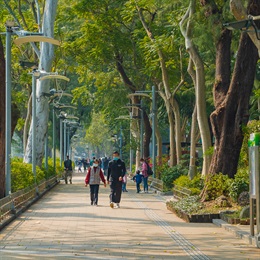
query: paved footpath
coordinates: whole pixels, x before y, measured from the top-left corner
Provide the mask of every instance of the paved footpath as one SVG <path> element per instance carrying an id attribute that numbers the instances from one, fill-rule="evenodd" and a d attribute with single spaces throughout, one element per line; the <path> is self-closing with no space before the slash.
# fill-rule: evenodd
<path id="1" fill-rule="evenodd" d="M 248 245 L 242 240 L 236 238 L 230 233 L 212 224 L 198 224 L 186 223 L 167 210 L 163 198 L 155 194 L 136 194 L 134 186 L 128 183 L 128 192 L 122 194 L 121 208 L 111 210 L 108 199 L 109 189 L 100 185 L 99 206 L 91 206 L 89 198 L 89 187 L 84 187 L 84 174 L 78 173 L 74 175 L 73 184 L 66 185 L 62 182 L 54 188 L 18 218 L 0 232 L 0 260 L 19 259 L 152 259 L 178 259 L 182 260 L 191 259 L 256 259 L 260 260 L 260 249 Z"/>

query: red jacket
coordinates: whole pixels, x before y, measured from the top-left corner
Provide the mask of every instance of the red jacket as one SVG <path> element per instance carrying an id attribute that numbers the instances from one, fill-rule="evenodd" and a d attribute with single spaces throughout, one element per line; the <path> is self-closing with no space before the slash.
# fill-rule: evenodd
<path id="1" fill-rule="evenodd" d="M 85 184 L 89 184 L 90 180 L 91 169 L 93 168 L 96 173 L 97 168 L 98 169 L 99 168 L 99 176 L 103 183 L 106 183 L 103 172 L 102 171 L 100 167 L 94 167 L 90 167 L 88 170 L 85 180 Z M 91 183 L 90 184 L 91 186 Z"/>

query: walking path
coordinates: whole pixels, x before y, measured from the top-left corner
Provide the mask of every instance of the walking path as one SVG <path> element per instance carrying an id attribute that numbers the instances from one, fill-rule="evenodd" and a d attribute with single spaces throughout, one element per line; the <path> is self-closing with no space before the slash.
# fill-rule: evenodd
<path id="1" fill-rule="evenodd" d="M 122 194 L 121 208 L 115 209 L 109 208 L 109 187 L 100 186 L 99 203 L 98 207 L 90 205 L 89 192 L 89 187 L 84 187 L 84 174 L 76 173 L 73 179 L 73 184 L 66 185 L 62 182 L 54 188 L 24 213 L 0 232 L 0 260 L 19 259 L 152 259 L 178 259 L 182 260 L 191 259 L 237 259 L 260 259 L 260 249 L 249 245 L 244 241 L 234 237 L 234 235 L 212 224 L 186 223 L 167 210 L 164 198 L 154 193 L 144 194 L 146 193 L 136 194 L 134 185 L 128 184 L 128 192 Z"/>

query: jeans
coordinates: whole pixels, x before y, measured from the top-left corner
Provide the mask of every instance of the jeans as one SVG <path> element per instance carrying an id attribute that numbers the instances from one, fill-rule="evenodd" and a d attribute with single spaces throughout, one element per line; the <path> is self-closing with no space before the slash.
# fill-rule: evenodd
<path id="1" fill-rule="evenodd" d="M 126 183 L 124 181 L 122 184 L 122 191 L 126 191 Z"/>
<path id="2" fill-rule="evenodd" d="M 140 183 L 136 183 L 137 194 L 138 193 L 141 191 L 140 188 Z"/>
<path id="3" fill-rule="evenodd" d="M 144 177 L 143 180 L 144 191 L 147 191 L 148 193 L 148 177 Z"/>
<path id="4" fill-rule="evenodd" d="M 91 205 L 93 205 L 93 202 L 96 206 L 98 202 L 98 201 L 99 185 L 97 184 L 93 184 L 95 185 L 90 185 L 90 193 Z"/>

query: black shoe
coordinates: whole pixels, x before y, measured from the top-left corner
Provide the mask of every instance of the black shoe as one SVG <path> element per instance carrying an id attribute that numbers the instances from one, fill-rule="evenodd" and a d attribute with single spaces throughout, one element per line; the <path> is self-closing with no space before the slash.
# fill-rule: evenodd
<path id="1" fill-rule="evenodd" d="M 93 205 L 93 201 L 91 201 L 91 205 Z"/>

